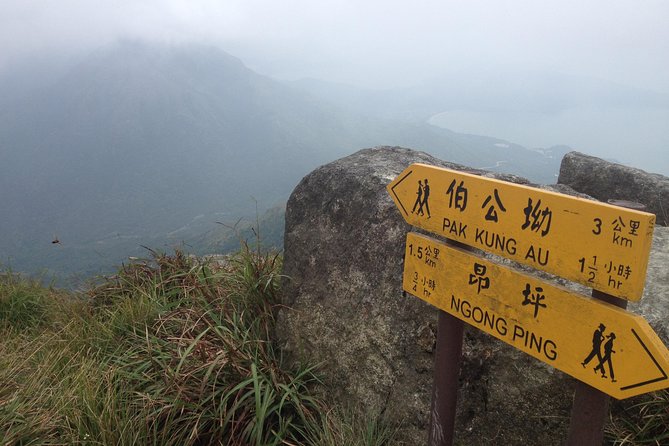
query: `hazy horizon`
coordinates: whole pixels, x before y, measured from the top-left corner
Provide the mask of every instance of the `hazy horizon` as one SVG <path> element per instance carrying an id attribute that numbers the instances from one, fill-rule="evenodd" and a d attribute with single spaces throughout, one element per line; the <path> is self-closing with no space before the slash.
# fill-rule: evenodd
<path id="1" fill-rule="evenodd" d="M 419 2 L 379 1 L 359 2 L 330 0 L 316 3 L 300 0 L 279 3 L 256 0 L 248 1 L 125 0 L 103 5 L 80 0 L 43 4 L 33 1 L 6 0 L 0 7 L 0 74 L 8 73 L 37 54 L 57 62 L 123 39 L 175 44 L 190 43 L 213 45 L 237 57 L 256 72 L 284 81 L 311 78 L 369 89 L 398 89 L 426 85 L 439 79 L 450 79 L 455 89 L 475 75 L 506 88 L 513 77 L 525 73 L 548 79 L 555 75 L 613 83 L 663 96 L 669 94 L 669 30 L 664 21 L 669 15 L 669 3 L 657 0 L 639 3 L 630 1 L 610 2 L 545 1 L 514 0 L 499 2 Z M 659 107 L 581 105 L 577 108 L 556 110 L 557 115 L 544 117 L 530 116 L 533 110 L 519 110 L 520 114 L 489 117 L 487 109 L 455 109 L 448 104 L 434 113 L 450 112 L 434 121 L 453 130 L 498 137 L 529 146 L 570 145 L 585 152 L 669 175 L 669 131 L 661 123 L 668 112 L 666 103 Z M 545 81 L 539 90 L 525 91 L 540 98 L 551 92 L 551 81 Z M 510 86 L 512 92 L 523 91 L 523 84 Z M 497 110 L 509 104 L 493 104 Z"/>
<path id="2" fill-rule="evenodd" d="M 669 4 L 660 0 L 645 1 L 642 6 L 630 0 L 611 2 L 600 0 L 585 2 L 570 0 L 535 2 L 527 0 L 459 2 L 430 1 L 415 3 L 373 0 L 362 2 L 329 0 L 318 2 L 299 0 L 278 3 L 259 0 L 230 0 L 223 2 L 211 0 L 121 0 L 112 4 L 99 4 L 82 0 L 68 0 L 50 4 L 21 0 L 5 0 L 0 7 L 0 71 L 18 58 L 35 51 L 62 53 L 76 49 L 89 49 L 124 38 L 166 42 L 192 42 L 214 44 L 242 58 L 251 69 L 273 77 L 290 80 L 309 77 L 367 87 L 398 87 L 409 86 L 434 77 L 463 70 L 492 72 L 505 70 L 544 71 L 598 78 L 669 94 L 669 29 L 666 25 Z"/>
<path id="3" fill-rule="evenodd" d="M 325 3 L 322 10 L 299 2 L 289 3 L 281 14 L 275 5 L 257 14 L 260 3 L 238 4 L 239 14 L 222 17 L 217 3 L 119 3 L 119 10 L 73 1 L 38 8 L 33 2 L 0 6 L 0 158 L 3 208 L 11 210 L 2 221 L 1 260 L 21 271 L 50 271 L 58 275 L 94 273 L 141 251 L 141 246 L 166 247 L 194 239 L 203 250 L 223 211 L 231 221 L 251 211 L 256 197 L 263 208 L 286 199 L 300 178 L 318 165 L 374 145 L 398 145 L 426 151 L 445 160 L 519 174 L 539 183 L 554 182 L 564 146 L 551 151 L 530 151 L 516 144 L 546 148 L 567 144 L 577 150 L 659 173 L 669 174 L 667 114 L 669 94 L 662 93 L 664 79 L 651 79 L 649 70 L 667 57 L 649 49 L 658 59 L 633 64 L 628 49 L 611 57 L 633 68 L 627 73 L 612 65 L 589 63 L 579 68 L 568 45 L 557 49 L 555 37 L 565 37 L 560 25 L 546 28 L 555 34 L 541 46 L 536 38 L 529 47 L 509 41 L 500 49 L 489 31 L 502 32 L 492 24 L 475 39 L 469 26 L 437 27 L 441 15 L 452 24 L 464 18 L 478 25 L 491 19 L 489 10 L 459 6 L 450 12 L 434 4 L 434 13 L 391 4 L 358 10 L 351 4 Z M 566 58 L 553 64 L 536 55 L 543 50 Z M 525 23 L 505 21 L 509 33 L 516 36 Z M 531 15 L 525 19 L 548 24 L 547 14 Z M 458 132 L 488 136 L 469 136 L 429 126 L 428 121 Z M 232 25 L 224 36 L 215 33 L 224 24 Z M 286 81 L 305 78 L 322 79 L 318 81 Z M 580 8 L 566 5 L 573 14 Z M 549 18 L 564 18 L 564 11 Z M 593 41 L 601 46 L 608 38 Z"/>

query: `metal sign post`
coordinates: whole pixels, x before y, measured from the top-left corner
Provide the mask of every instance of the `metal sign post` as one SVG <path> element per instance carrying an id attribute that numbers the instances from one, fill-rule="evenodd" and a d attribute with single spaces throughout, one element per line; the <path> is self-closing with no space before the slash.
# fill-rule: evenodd
<path id="1" fill-rule="evenodd" d="M 387 186 L 388 191 L 408 223 L 447 238 L 448 243 L 415 233 L 407 234 L 402 289 L 440 309 L 429 446 L 452 445 L 457 401 L 457 382 L 461 359 L 463 323 L 467 323 L 578 379 L 579 383 L 575 395 L 569 438 L 570 445 L 600 445 L 609 395 L 619 399 L 669 387 L 669 352 L 645 320 L 624 310 L 627 300 L 638 300 L 642 296 L 655 219 L 651 214 L 432 166 L 412 164 Z M 593 288 L 592 299 L 512 268 L 501 265 L 475 254 L 465 245 L 493 253 Z"/>
<path id="2" fill-rule="evenodd" d="M 461 320 L 443 311 L 439 311 L 438 320 L 437 339 L 435 352 L 434 375 L 430 415 L 430 428 L 428 442 L 428 446 L 448 446 L 453 444 L 457 403 L 458 380 L 462 355 L 464 324 Z"/>
<path id="3" fill-rule="evenodd" d="M 568 437 L 566 446 L 598 445 L 603 443 L 604 433 L 604 427 L 611 399 L 605 394 L 581 381 L 577 381 L 575 388 Z M 593 289 L 591 297 L 625 309 L 627 308 L 627 301 Z M 645 205 L 624 200 L 609 200 L 609 203 L 625 208 L 644 211 Z"/>

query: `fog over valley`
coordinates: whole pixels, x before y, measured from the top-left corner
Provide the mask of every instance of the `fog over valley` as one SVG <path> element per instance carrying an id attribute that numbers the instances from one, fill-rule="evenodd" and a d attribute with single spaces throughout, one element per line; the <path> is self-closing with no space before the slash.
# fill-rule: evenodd
<path id="1" fill-rule="evenodd" d="M 282 247 L 283 207 L 294 186 L 313 168 L 366 147 L 389 145 L 423 150 L 448 161 L 520 175 L 538 183 L 555 183 L 563 153 L 574 150 L 669 176 L 669 31 L 664 23 L 669 4 L 653 0 L 640 9 L 635 2 L 536 2 L 524 1 L 467 3 L 435 2 L 408 5 L 403 2 L 297 1 L 279 4 L 261 1 L 122 1 L 109 6 L 74 0 L 52 5 L 10 0 L 0 5 L 0 255 L 1 266 L 75 287 L 93 275 L 109 273 L 129 256 L 146 257 L 148 248 L 168 251 L 176 247 L 201 255 L 238 249 L 240 239 L 253 240 L 259 228 L 266 246 Z"/>

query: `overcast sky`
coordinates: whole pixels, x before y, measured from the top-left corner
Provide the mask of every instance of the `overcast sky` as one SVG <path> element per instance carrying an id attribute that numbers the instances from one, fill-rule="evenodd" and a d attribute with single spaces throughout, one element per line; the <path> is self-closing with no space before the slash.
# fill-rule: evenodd
<path id="1" fill-rule="evenodd" d="M 669 94 L 669 0 L 381 0 L 113 0 L 0 0 L 0 73 L 36 53 L 60 57 L 128 38 L 179 44 L 194 42 L 214 45 L 242 59 L 254 71 L 280 79 L 293 80 L 308 77 L 368 87 L 389 88 L 415 85 L 426 79 L 451 79 L 454 85 L 464 78 L 496 79 L 523 79 L 514 73 L 536 72 L 586 76 Z M 491 116 L 476 114 L 446 115 L 441 125 L 456 131 L 495 136 L 530 147 L 547 147 L 561 143 L 583 152 L 669 175 L 669 109 L 592 109 L 588 110 L 566 110 L 556 116 Z"/>
<path id="2" fill-rule="evenodd" d="M 310 77 L 370 86 L 406 85 L 450 71 L 473 70 L 535 70 L 587 75 L 666 92 L 669 88 L 669 0 L 469 0 L 465 1 L 327 0 L 124 0 L 106 1 L 84 0 L 0 0 L 0 69 L 33 51 L 66 52 L 71 49 L 90 48 L 124 37 L 176 42 L 189 41 L 212 43 L 243 59 L 250 67 L 264 74 L 290 79 Z"/>

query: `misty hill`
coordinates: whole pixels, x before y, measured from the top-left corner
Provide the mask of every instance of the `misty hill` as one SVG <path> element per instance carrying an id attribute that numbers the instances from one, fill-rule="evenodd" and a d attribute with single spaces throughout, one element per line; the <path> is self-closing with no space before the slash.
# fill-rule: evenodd
<path id="1" fill-rule="evenodd" d="M 380 90 L 368 89 L 314 79 L 304 79 L 292 82 L 293 86 L 339 106 L 351 108 L 365 114 L 389 118 L 398 117 L 423 121 L 440 112 L 455 110 L 471 111 L 556 113 L 573 108 L 586 107 L 633 109 L 645 108 L 669 109 L 669 94 L 622 85 L 614 82 L 582 76 L 577 76 L 546 72 L 490 72 L 476 73 L 460 72 L 430 79 L 410 87 Z"/>
<path id="2" fill-rule="evenodd" d="M 373 116 L 399 119 L 420 123 L 426 122 L 455 131 L 500 137 L 530 147 L 548 147 L 558 144 L 568 145 L 580 151 L 625 163 L 654 172 L 669 174 L 669 159 L 666 155 L 669 144 L 669 130 L 665 124 L 669 119 L 669 94 L 624 85 L 600 79 L 547 72 L 502 72 L 492 71 L 466 72 L 462 71 L 424 81 L 412 87 L 383 90 L 373 90 L 309 79 L 293 82 L 293 86 L 328 101 Z"/>
<path id="3" fill-rule="evenodd" d="M 405 145 L 429 151 L 439 157 L 472 166 L 500 168 L 544 182 L 552 182 L 561 156 L 551 157 L 498 139 L 459 134 L 433 126 L 364 116 L 249 70 L 240 60 L 215 48 L 199 46 L 166 47 L 127 41 L 81 58 L 78 63 L 52 77 L 41 75 L 39 88 L 17 87 L 17 82 L 0 87 L 0 97 L 7 98 L 0 111 L 0 207 L 4 210 L 0 225 L 0 250 L 3 260 L 17 270 L 91 274 L 122 261 L 126 256 L 144 254 L 141 244 L 156 248 L 173 245 L 211 229 L 217 220 L 232 222 L 238 217 L 282 203 L 301 177 L 320 164 L 365 147 L 384 144 Z"/>

